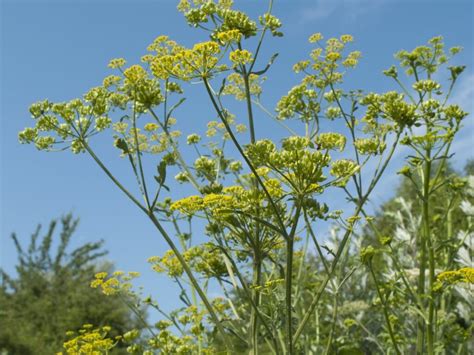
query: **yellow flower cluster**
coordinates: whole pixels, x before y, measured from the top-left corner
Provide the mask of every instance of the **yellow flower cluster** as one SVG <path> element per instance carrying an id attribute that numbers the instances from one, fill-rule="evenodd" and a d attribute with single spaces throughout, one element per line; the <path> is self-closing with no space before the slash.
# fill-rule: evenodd
<path id="1" fill-rule="evenodd" d="M 443 272 L 438 275 L 437 278 L 440 281 L 448 284 L 467 283 L 474 284 L 474 268 L 470 267 L 465 267 L 467 268 L 462 268 L 458 270 L 448 271 Z"/>
<path id="2" fill-rule="evenodd" d="M 243 76 L 237 73 L 232 73 L 227 77 L 226 84 L 222 93 L 224 95 L 233 95 L 236 99 L 241 101 L 246 99 L 246 93 L 244 81 Z M 267 78 L 254 74 L 250 74 L 248 79 L 249 83 L 250 94 L 257 97 L 261 96 L 262 90 L 262 83 Z"/>
<path id="3" fill-rule="evenodd" d="M 264 294 L 268 294 L 266 295 L 273 293 L 280 285 L 284 284 L 284 279 L 279 278 L 281 279 L 270 279 L 266 281 L 263 285 L 250 285 L 250 288 L 253 289 L 257 290 L 261 293 Z"/>
<path id="4" fill-rule="evenodd" d="M 379 139 L 375 138 L 359 138 L 354 141 L 354 144 L 358 152 L 363 155 L 371 155 L 380 154 L 385 150 L 386 144 L 380 141 Z"/>
<path id="5" fill-rule="evenodd" d="M 80 354 L 99 355 L 109 353 L 110 350 L 113 349 L 121 337 L 119 336 L 114 339 L 108 338 L 108 334 L 112 328 L 106 326 L 99 328 L 94 328 L 89 324 L 85 324 L 77 333 L 73 332 L 68 332 L 68 336 L 76 335 L 75 337 L 65 342 L 63 346 L 65 350 L 65 354 L 72 355 L 82 355 Z M 58 355 L 63 354 L 61 351 Z"/>
<path id="6" fill-rule="evenodd" d="M 210 243 L 205 243 L 205 244 L 194 246 L 183 252 L 183 257 L 192 270 L 196 272 L 204 275 L 209 278 L 227 274 L 227 268 L 220 253 L 216 247 Z M 168 250 L 162 257 L 156 256 L 151 257 L 147 260 L 152 266 L 153 270 L 159 273 L 163 273 L 165 272 L 171 277 L 180 277 L 184 271 L 182 266 L 172 250 Z"/>
<path id="7" fill-rule="evenodd" d="M 239 30 L 234 29 L 232 30 L 224 31 L 217 33 L 217 38 L 219 42 L 226 45 L 232 43 L 240 42 L 241 40 L 242 35 Z"/>
<path id="8" fill-rule="evenodd" d="M 193 195 L 195 196 L 189 196 L 180 200 L 173 202 L 170 207 L 171 211 L 178 211 L 184 214 L 188 215 L 192 215 L 201 210 L 202 210 L 203 206 L 203 201 L 202 197 Z"/>
<path id="9" fill-rule="evenodd" d="M 133 285 L 129 282 L 133 279 L 139 277 L 139 273 L 135 272 L 129 272 L 126 274 L 121 271 L 116 271 L 109 276 L 107 272 L 102 272 L 95 274 L 95 278 L 91 282 L 90 286 L 93 288 L 99 288 L 103 294 L 108 295 L 114 295 L 121 292 L 125 293 L 129 292 L 132 286 Z"/>
<path id="10" fill-rule="evenodd" d="M 350 177 L 356 173 L 360 168 L 356 163 L 350 160 L 345 159 L 341 159 L 336 161 L 332 163 L 330 171 L 331 175 L 335 176 L 339 181 L 335 184 L 338 186 L 345 186 Z"/>
<path id="11" fill-rule="evenodd" d="M 207 126 L 206 137 L 213 137 L 219 134 L 223 137 L 221 138 L 225 140 L 231 139 L 225 127 L 224 123 L 216 121 L 208 121 Z M 231 128 L 235 128 L 234 132 L 239 133 L 245 132 L 247 128 L 244 124 L 238 124 L 235 120 L 235 116 L 226 111 L 225 114 L 226 120 Z"/>
<path id="12" fill-rule="evenodd" d="M 218 43 L 211 41 L 203 42 L 195 44 L 191 50 L 178 45 L 173 41 L 169 41 L 166 36 L 160 36 L 155 41 L 148 49 L 157 53 L 148 59 L 151 64 L 151 70 L 154 76 L 160 79 L 176 78 L 182 80 L 188 81 L 194 79 L 210 78 L 214 74 L 221 71 L 227 70 L 227 66 L 223 65 L 218 65 L 221 49 Z"/>
<path id="13" fill-rule="evenodd" d="M 343 135 L 338 133 L 334 133 L 330 132 L 331 133 L 322 133 L 317 136 L 316 140 L 315 140 L 320 149 L 326 150 L 330 150 L 337 149 L 340 151 L 344 150 L 344 149 L 346 142 L 346 137 Z"/>
<path id="14" fill-rule="evenodd" d="M 306 74 L 299 85 L 297 85 L 290 90 L 287 95 L 283 96 L 277 104 L 278 117 L 281 119 L 291 118 L 295 116 L 306 122 L 317 118 L 320 111 L 320 100 L 317 99 L 317 89 L 322 91 L 329 86 L 333 91 L 332 86 L 342 81 L 343 73 L 337 70 L 341 64 L 346 67 L 355 67 L 361 55 L 359 51 L 353 51 L 346 55 L 343 53 L 347 44 L 353 41 L 352 35 L 344 35 L 339 38 L 331 38 L 326 41 L 326 46 L 322 47 L 319 42 L 323 40 L 323 36 L 319 33 L 315 33 L 309 37 L 309 43 L 318 43 L 318 47 L 312 50 L 310 54 L 310 59 L 301 61 L 295 64 L 293 69 L 296 73 L 303 72 Z M 326 112 L 326 116 L 331 119 L 341 116 L 339 107 L 335 107 Z"/>
<path id="15" fill-rule="evenodd" d="M 250 63 L 252 60 L 252 55 L 249 51 L 237 49 L 231 52 L 230 51 L 229 57 L 230 61 L 235 65 L 233 66 L 244 65 Z"/>

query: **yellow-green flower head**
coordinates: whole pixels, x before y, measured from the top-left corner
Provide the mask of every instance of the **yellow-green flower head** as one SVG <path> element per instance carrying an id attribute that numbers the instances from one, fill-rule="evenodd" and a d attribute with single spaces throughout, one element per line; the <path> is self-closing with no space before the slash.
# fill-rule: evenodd
<path id="1" fill-rule="evenodd" d="M 304 60 L 306 61 L 301 61 L 295 64 L 292 69 L 296 73 L 298 73 L 307 69 L 310 64 L 310 61 L 308 60 Z"/>
<path id="2" fill-rule="evenodd" d="M 237 173 L 242 170 L 242 163 L 239 161 L 232 161 L 229 165 L 229 170 L 233 172 L 237 172 Z"/>
<path id="3" fill-rule="evenodd" d="M 229 53 L 229 59 L 233 62 L 234 66 L 240 65 L 244 65 L 250 63 L 252 60 L 252 55 L 249 51 L 237 49 Z"/>
<path id="4" fill-rule="evenodd" d="M 341 109 L 339 107 L 331 106 L 326 109 L 325 114 L 327 118 L 332 120 L 333 119 L 340 117 L 341 117 L 342 113 Z"/>
<path id="5" fill-rule="evenodd" d="M 102 131 L 110 127 L 112 120 L 107 116 L 100 116 L 95 119 L 95 129 L 98 131 Z"/>
<path id="6" fill-rule="evenodd" d="M 276 109 L 279 119 L 285 119 L 293 117 L 298 114 L 300 115 L 302 120 L 307 122 L 320 112 L 320 108 L 316 91 L 312 89 L 308 89 L 306 85 L 303 83 L 292 88 L 287 95 L 283 96 L 278 103 Z"/>
<path id="7" fill-rule="evenodd" d="M 54 137 L 50 136 L 43 136 L 39 137 L 39 136 L 34 140 L 36 148 L 39 150 L 49 150 L 52 148 L 56 141 Z"/>
<path id="8" fill-rule="evenodd" d="M 454 104 L 455 105 L 451 105 L 445 106 L 444 111 L 445 115 L 447 119 L 453 119 L 458 122 L 459 122 L 468 115 L 468 113 L 462 110 L 458 105 Z"/>
<path id="9" fill-rule="evenodd" d="M 448 284 L 467 283 L 474 284 L 474 268 L 470 267 L 465 267 L 467 268 L 462 268 L 458 270 L 448 271 L 443 272 L 438 275 L 437 278 L 440 281 Z"/>
<path id="10" fill-rule="evenodd" d="M 189 181 L 189 176 L 187 172 L 180 172 L 176 175 L 175 176 L 175 180 L 176 180 L 181 183 L 184 183 Z"/>
<path id="11" fill-rule="evenodd" d="M 283 33 L 277 30 L 282 26 L 282 25 L 280 20 L 271 14 L 269 13 L 265 13 L 264 15 L 259 17 L 259 21 L 261 25 L 262 25 L 266 28 L 270 29 L 272 35 L 278 37 L 282 37 Z"/>
<path id="12" fill-rule="evenodd" d="M 151 122 L 153 123 L 148 123 L 144 125 L 143 129 L 148 132 L 153 132 L 157 130 L 158 130 L 159 126 L 157 123 L 155 123 Z"/>
<path id="13" fill-rule="evenodd" d="M 420 92 L 431 92 L 437 90 L 441 88 L 440 84 L 432 80 L 419 80 L 413 84 L 413 89 Z"/>
<path id="14" fill-rule="evenodd" d="M 67 354 L 75 355 L 78 354 L 90 354 L 97 355 L 107 353 L 114 348 L 117 342 L 112 339 L 107 337 L 109 332 L 111 331 L 111 327 L 107 326 L 94 329 L 92 325 L 86 324 L 78 332 L 77 336 L 65 342 L 63 346 Z M 67 335 L 71 336 L 75 335 L 75 332 L 68 332 Z"/>
<path id="15" fill-rule="evenodd" d="M 208 41 L 195 44 L 192 49 L 187 49 L 176 45 L 160 47 L 155 58 L 151 63 L 151 70 L 154 76 L 164 80 L 173 77 L 183 80 L 190 80 L 194 78 L 209 78 L 213 73 L 225 70 L 226 68 L 217 65 L 219 60 L 217 56 L 220 52 L 220 48 L 219 44 L 213 41 Z M 156 46 L 151 45 L 154 49 Z"/>
<path id="16" fill-rule="evenodd" d="M 44 100 L 33 104 L 30 106 L 29 110 L 33 118 L 37 118 L 44 114 L 51 109 L 52 105 L 48 100 Z"/>
<path id="17" fill-rule="evenodd" d="M 37 128 L 33 128 L 29 127 L 27 128 L 26 128 L 18 134 L 18 138 L 21 144 L 28 144 L 34 142 L 38 135 L 38 130 Z"/>
<path id="18" fill-rule="evenodd" d="M 209 180 L 210 181 L 214 181 L 217 172 L 216 171 L 216 161 L 213 159 L 204 156 L 200 156 L 202 157 L 197 158 L 194 163 L 194 166 L 199 177 L 203 177 Z"/>
<path id="19" fill-rule="evenodd" d="M 339 179 L 340 179 L 340 183 L 335 186 L 345 186 L 349 178 L 358 171 L 360 167 L 354 162 L 350 160 L 345 159 L 341 159 L 336 161 L 331 164 L 330 174 L 334 176 Z"/>
<path id="20" fill-rule="evenodd" d="M 416 120 L 416 106 L 408 103 L 404 101 L 404 95 L 394 91 L 385 93 L 385 94 L 377 98 L 383 104 L 382 108 L 383 116 L 395 122 L 400 125 L 407 125 L 409 126 L 413 125 Z"/>
<path id="21" fill-rule="evenodd" d="M 239 30 L 235 29 L 231 30 L 219 32 L 218 32 L 216 36 L 218 41 L 223 44 L 226 45 L 232 43 L 236 43 L 241 41 L 242 35 Z"/>
<path id="22" fill-rule="evenodd" d="M 114 123 L 112 127 L 114 128 L 112 129 L 118 133 L 125 134 L 128 128 L 128 123 L 126 122 L 116 122 L 118 123 Z"/>
<path id="23" fill-rule="evenodd" d="M 114 85 L 118 85 L 121 81 L 123 79 L 119 76 L 113 75 L 111 75 L 104 78 L 103 82 L 103 86 L 104 88 L 108 88 Z"/>
<path id="24" fill-rule="evenodd" d="M 354 39 L 352 35 L 346 34 L 340 37 L 341 42 L 344 43 L 353 42 Z"/>
<path id="25" fill-rule="evenodd" d="M 218 15 L 224 20 L 221 26 L 221 30 L 226 30 L 237 29 L 246 38 L 250 37 L 255 35 L 257 31 L 257 26 L 255 22 L 251 20 L 245 13 L 239 11 L 228 9 L 218 9 Z"/>
<path id="26" fill-rule="evenodd" d="M 276 151 L 275 144 L 270 140 L 259 140 L 253 144 L 246 146 L 246 153 L 249 159 L 257 166 L 265 165 L 269 160 L 272 153 Z"/>
<path id="27" fill-rule="evenodd" d="M 297 136 L 293 136 L 287 138 L 282 141 L 282 148 L 287 151 L 292 151 L 303 150 L 309 146 L 310 142 L 309 138 L 305 137 Z"/>
<path id="28" fill-rule="evenodd" d="M 337 149 L 341 152 L 344 148 L 346 143 L 346 137 L 343 135 L 338 133 L 334 133 L 330 132 L 332 133 L 322 133 L 316 138 L 316 142 L 318 145 L 320 149 L 326 150 L 330 150 Z"/>
<path id="29" fill-rule="evenodd" d="M 321 41 L 323 39 L 323 35 L 320 33 L 316 33 L 312 34 L 309 38 L 309 42 L 311 43 L 315 43 Z"/>
<path id="30" fill-rule="evenodd" d="M 355 140 L 354 144 L 358 152 L 363 155 L 373 155 L 378 154 L 384 151 L 386 144 L 382 142 L 375 138 L 361 138 Z"/>
<path id="31" fill-rule="evenodd" d="M 187 144 L 189 145 L 198 144 L 201 140 L 201 136 L 197 134 L 193 133 L 193 134 L 187 136 Z"/>
<path id="32" fill-rule="evenodd" d="M 344 47 L 344 45 L 339 39 L 335 38 L 329 38 L 326 42 L 326 49 L 325 47 L 326 53 L 336 52 L 337 53 L 341 52 Z"/>
<path id="33" fill-rule="evenodd" d="M 361 55 L 361 52 L 357 51 L 354 51 L 350 53 L 342 63 L 345 67 L 352 68 L 354 68 L 358 63 L 358 61 Z"/>
<path id="34" fill-rule="evenodd" d="M 72 152 L 72 153 L 77 154 L 85 152 L 85 148 L 84 145 L 81 140 L 77 139 L 76 139 L 71 142 L 70 148 Z"/>
<path id="35" fill-rule="evenodd" d="M 341 53 L 337 52 L 328 52 L 326 55 L 326 59 L 330 61 L 334 62 L 338 60 L 342 57 Z"/>
<path id="36" fill-rule="evenodd" d="M 182 213 L 183 214 L 192 215 L 196 213 L 198 211 L 202 210 L 203 206 L 203 201 L 202 197 L 198 196 L 191 196 L 178 200 L 171 204 L 170 209 L 172 211 L 178 211 Z"/>
<path id="37" fill-rule="evenodd" d="M 157 272 L 160 273 L 166 272 L 169 276 L 174 277 L 181 276 L 183 272 L 183 268 L 181 264 L 172 250 L 169 250 L 161 257 L 156 256 L 148 259 L 148 260 L 152 265 L 152 269 Z"/>
<path id="38" fill-rule="evenodd" d="M 369 247 L 362 248 L 360 252 L 360 256 L 362 263 L 366 264 L 370 264 L 371 261 L 375 255 L 376 255 L 377 251 L 373 246 L 367 246 Z"/>
<path id="39" fill-rule="evenodd" d="M 122 58 L 115 58 L 110 61 L 108 65 L 110 68 L 115 69 L 120 68 L 126 65 L 126 60 Z"/>
<path id="40" fill-rule="evenodd" d="M 181 94 L 184 92 L 180 85 L 178 83 L 174 82 L 168 81 L 166 85 L 166 90 L 169 92 L 177 93 Z"/>
<path id="41" fill-rule="evenodd" d="M 241 101 L 246 99 L 246 93 L 245 84 L 241 74 L 236 73 L 232 73 L 227 77 L 226 84 L 222 93 L 224 95 L 233 95 L 237 100 Z M 261 83 L 267 78 L 254 74 L 250 74 L 248 78 L 249 84 L 250 94 L 254 96 L 260 96 L 262 92 L 262 88 Z"/>

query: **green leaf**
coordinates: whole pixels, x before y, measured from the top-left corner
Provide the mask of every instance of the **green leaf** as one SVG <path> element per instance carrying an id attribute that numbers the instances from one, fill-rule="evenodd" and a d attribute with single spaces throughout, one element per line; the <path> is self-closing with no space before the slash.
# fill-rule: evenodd
<path id="1" fill-rule="evenodd" d="M 115 145 L 118 149 L 122 150 L 123 154 L 129 154 L 130 152 L 127 142 L 122 138 L 117 138 L 115 141 Z"/>
<path id="2" fill-rule="evenodd" d="M 158 175 L 154 177 L 157 182 L 160 186 L 161 187 L 165 188 L 168 192 L 169 191 L 171 190 L 164 184 L 166 179 L 166 169 L 167 165 L 165 161 L 161 161 L 157 167 L 157 171 Z"/>
<path id="3" fill-rule="evenodd" d="M 268 70 L 271 66 L 279 54 L 277 53 L 275 53 L 270 59 L 268 63 L 264 69 L 260 71 L 256 72 L 254 72 L 254 74 L 259 75 L 261 75 L 268 71 Z"/>

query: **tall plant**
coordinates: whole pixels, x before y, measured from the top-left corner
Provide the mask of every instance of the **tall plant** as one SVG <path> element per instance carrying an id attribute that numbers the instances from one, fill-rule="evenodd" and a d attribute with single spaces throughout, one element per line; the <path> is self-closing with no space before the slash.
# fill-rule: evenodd
<path id="1" fill-rule="evenodd" d="M 202 353 L 221 348 L 231 353 L 239 342 L 241 351 L 295 354 L 308 347 L 315 335 L 306 331 L 328 289 L 335 291 L 334 308 L 337 313 L 338 291 L 351 276 L 340 264 L 347 254 L 351 236 L 363 220 L 366 204 L 400 143 L 410 146 L 419 155 L 410 157 L 406 175 L 418 170 L 424 178 L 420 196 L 424 202 L 423 228 L 419 242 L 421 269 L 417 293 L 426 316 L 419 316 L 419 351 L 425 347 L 433 354 L 433 331 L 435 265 L 429 218 L 429 193 L 442 181 L 436 176 L 430 181 L 433 159 L 446 160 L 453 140 L 466 113 L 449 102 L 449 95 L 463 67 L 451 67 L 451 86 L 444 98 L 440 86 L 432 77 L 460 48 L 453 48 L 446 54 L 440 36 L 433 39 L 426 45 L 398 55 L 401 64 L 413 80 L 412 87 L 405 87 L 394 66 L 385 72 L 400 86 L 398 91 L 365 94 L 360 88 L 348 90 L 342 85 L 346 71 L 357 65 L 361 52 L 347 50 L 354 38 L 348 34 L 326 40 L 318 32 L 309 38 L 312 48 L 308 59 L 296 63 L 293 70 L 303 78 L 279 100 L 273 114 L 261 101 L 263 82 L 276 57 L 262 58 L 262 48 L 268 36 L 282 37 L 280 20 L 272 14 L 273 0 L 257 20 L 234 8 L 231 0 L 207 1 L 181 0 L 178 7 L 190 25 L 207 33 L 209 39 L 188 48 L 165 36 L 159 36 L 149 47 L 140 64 L 128 66 L 123 58 L 112 60 L 109 66 L 118 72 L 80 98 L 62 103 L 43 101 L 32 105 L 30 111 L 37 124 L 20 132 L 21 143 L 34 143 L 39 150 L 68 150 L 89 155 L 117 187 L 146 215 L 171 249 L 164 256 L 151 258 L 153 269 L 167 273 L 179 285 L 185 308 L 160 324 L 158 333 L 151 329 L 151 348 Z M 207 137 L 191 132 L 182 140 L 175 116 L 185 101 L 184 90 L 189 84 L 200 84 L 217 119 L 203 124 Z M 139 193 L 135 194 L 114 174 L 92 144 L 99 134 L 105 138 L 110 130 L 116 147 L 136 178 Z M 312 292 L 303 292 L 300 283 L 304 276 L 301 266 L 309 247 L 299 242 L 304 237 L 312 243 L 323 264 L 322 278 L 312 285 Z M 321 222 L 329 220 L 340 223 L 343 233 L 327 256 L 319 242 Z M 282 126 L 286 133 L 278 138 L 256 131 L 255 119 L 265 114 Z M 354 204 L 353 210 L 337 211 L 321 201 L 329 194 L 342 189 Z M 194 190 L 189 196 L 177 200 L 167 177 L 174 173 L 177 181 Z M 403 352 L 390 322 L 389 306 L 381 292 L 392 349 L 397 353 Z M 93 286 L 119 288 L 120 281 L 100 275 Z M 207 289 L 216 286 L 221 288 L 224 299 L 210 299 Z M 230 111 L 229 96 L 242 102 L 242 110 L 235 114 Z M 238 292 L 246 302 L 239 308 L 232 303 L 231 292 Z M 205 231 L 205 242 L 192 237 L 196 229 Z M 196 159 L 182 146 L 185 140 L 196 151 Z M 363 250 L 364 260 L 370 264 L 371 250 Z M 240 312 L 250 311 L 247 323 Z M 326 352 L 333 347 L 330 337 Z M 182 335 L 173 335 L 172 326 Z M 424 269 L 430 270 L 426 279 Z"/>

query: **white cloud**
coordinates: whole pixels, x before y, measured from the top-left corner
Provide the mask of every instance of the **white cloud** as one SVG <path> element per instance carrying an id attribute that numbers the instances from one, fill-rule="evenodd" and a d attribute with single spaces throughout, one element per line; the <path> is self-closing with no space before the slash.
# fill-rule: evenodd
<path id="1" fill-rule="evenodd" d="M 390 0 L 314 0 L 311 5 L 306 5 L 301 11 L 301 21 L 305 23 L 320 20 L 328 17 L 336 13 L 344 12 L 345 18 L 354 21 L 360 16 L 377 9 Z"/>
<path id="2" fill-rule="evenodd" d="M 318 0 L 312 5 L 307 6 L 301 11 L 302 15 L 301 17 L 303 22 L 309 22 L 321 19 L 327 17 L 333 13 L 340 4 L 340 2 L 335 0 L 331 1 L 332 0 Z"/>

